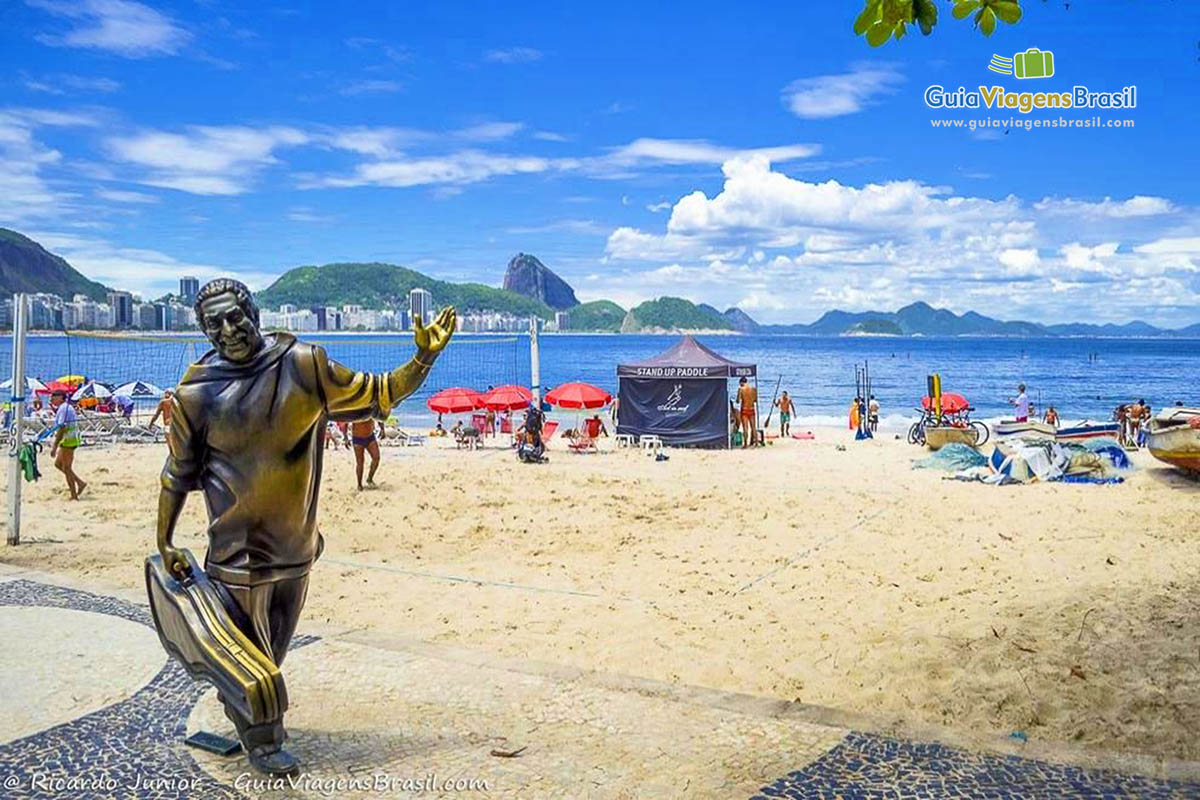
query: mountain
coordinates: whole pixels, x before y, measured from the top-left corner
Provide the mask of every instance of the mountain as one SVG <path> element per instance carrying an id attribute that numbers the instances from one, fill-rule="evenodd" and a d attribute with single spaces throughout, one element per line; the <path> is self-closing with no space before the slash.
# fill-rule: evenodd
<path id="1" fill-rule="evenodd" d="M 400 266 L 381 263 L 338 263 L 321 266 L 304 266 L 289 270 L 255 296 L 260 305 L 267 308 L 275 308 L 286 302 L 302 307 L 356 304 L 371 308 L 409 308 L 408 293 L 412 288 L 422 288 L 432 293 L 435 307 L 454 305 L 460 312 L 490 310 L 518 315 L 536 315 L 544 319 L 552 319 L 553 311 L 544 303 L 519 294 L 475 283 L 455 283 L 439 280 Z"/>
<path id="2" fill-rule="evenodd" d="M 1155 336 L 1172 332 L 1165 331 L 1142 321 L 1135 321 L 1121 325 L 1109 323 L 1102 325 L 1083 323 L 1058 324 L 1047 326 L 1046 330 L 1052 334 L 1062 336 Z"/>
<path id="3" fill-rule="evenodd" d="M 41 292 L 56 294 L 68 300 L 76 294 L 82 294 L 98 301 L 104 301 L 110 289 L 99 283 L 88 279 L 76 270 L 64 259 L 47 251 L 38 243 L 15 231 L 0 227 L 0 296 L 9 297 L 16 292 L 37 293 Z"/>
<path id="4" fill-rule="evenodd" d="M 741 333 L 749 333 L 751 334 L 760 332 L 761 326 L 751 317 L 747 313 L 736 307 L 731 307 L 725 311 L 723 315 L 729 322 L 735 330 Z"/>
<path id="5" fill-rule="evenodd" d="M 903 335 L 903 331 L 897 322 L 889 320 L 872 318 L 854 323 L 850 328 L 843 332 L 843 335 L 879 335 L 898 336 Z"/>
<path id="6" fill-rule="evenodd" d="M 621 326 L 621 332 L 696 330 L 733 330 L 733 326 L 725 316 L 711 307 L 701 308 L 689 301 L 678 297 L 663 297 L 645 302 L 633 308 L 626 314 Z"/>
<path id="7" fill-rule="evenodd" d="M 619 332 L 627 312 L 614 302 L 606 300 L 600 300 L 578 305 L 568 310 L 568 331 L 590 331 Z"/>
<path id="8" fill-rule="evenodd" d="M 566 282 L 547 267 L 533 255 L 519 253 L 508 262 L 502 289 L 537 300 L 556 310 L 567 310 L 580 304 L 573 290 Z"/>
<path id="9" fill-rule="evenodd" d="M 867 332 L 893 332 L 904 335 L 949 336 L 975 335 L 980 336 L 1041 336 L 1052 335 L 1045 327 L 1034 323 L 1017 321 L 1011 322 L 998 320 L 973 312 L 968 312 L 960 316 L 946 309 L 936 309 L 924 302 L 917 302 L 893 312 L 847 312 L 836 310 L 827 312 L 811 325 L 764 326 L 763 333 L 796 333 L 814 335 L 836 335 Z"/>

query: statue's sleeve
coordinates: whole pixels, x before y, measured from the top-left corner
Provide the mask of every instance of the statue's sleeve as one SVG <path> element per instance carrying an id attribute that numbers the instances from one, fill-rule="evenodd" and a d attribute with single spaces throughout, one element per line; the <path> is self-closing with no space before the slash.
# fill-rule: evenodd
<path id="1" fill-rule="evenodd" d="M 387 420 L 393 407 L 402 398 L 393 396 L 387 375 L 354 371 L 329 358 L 323 348 L 314 345 L 313 354 L 317 383 L 328 415 L 331 420 L 342 422 L 358 420 L 368 416 L 381 420 Z"/>
<path id="2" fill-rule="evenodd" d="M 169 452 L 162 472 L 161 481 L 163 488 L 180 493 L 186 493 L 200 488 L 200 480 L 203 469 L 202 453 L 203 436 L 195 430 L 194 420 L 190 418 L 176 394 L 171 399 L 171 423 L 168 427 L 167 439 Z"/>

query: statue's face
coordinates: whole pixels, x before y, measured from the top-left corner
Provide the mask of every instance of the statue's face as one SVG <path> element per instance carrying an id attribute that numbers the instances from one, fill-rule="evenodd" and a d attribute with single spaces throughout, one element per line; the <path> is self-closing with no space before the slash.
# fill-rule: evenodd
<path id="1" fill-rule="evenodd" d="M 236 295 L 232 292 L 225 292 L 206 300 L 200 305 L 201 316 L 200 323 L 208 337 L 223 358 L 235 362 L 244 362 L 250 360 L 261 348 L 263 344 L 262 336 L 254 322 L 244 311 L 238 303 Z"/>

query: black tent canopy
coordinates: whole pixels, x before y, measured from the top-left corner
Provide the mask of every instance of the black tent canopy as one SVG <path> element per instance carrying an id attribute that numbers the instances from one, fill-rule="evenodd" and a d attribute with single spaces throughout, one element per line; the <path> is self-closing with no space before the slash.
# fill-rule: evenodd
<path id="1" fill-rule="evenodd" d="M 732 361 L 718 354 L 689 335 L 685 335 L 670 349 L 641 363 L 618 365 L 618 433 L 641 436 L 657 435 L 667 444 L 685 446 L 728 447 L 731 424 L 727 380 L 745 377 L 756 381 L 756 365 Z"/>

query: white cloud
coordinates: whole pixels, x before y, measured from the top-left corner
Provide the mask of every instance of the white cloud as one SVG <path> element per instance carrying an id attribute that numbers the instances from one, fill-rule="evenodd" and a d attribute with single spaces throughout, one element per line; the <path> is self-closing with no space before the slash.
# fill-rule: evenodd
<path id="1" fill-rule="evenodd" d="M 1134 252 L 1153 255 L 1164 254 L 1175 255 L 1179 254 L 1200 257 L 1200 237 L 1169 237 L 1155 240 L 1135 247 Z"/>
<path id="2" fill-rule="evenodd" d="M 506 232 L 512 234 L 522 234 L 566 232 L 582 235 L 597 236 L 607 235 L 611 228 L 589 219 L 563 219 L 536 226 L 520 226 L 507 228 Z"/>
<path id="3" fill-rule="evenodd" d="M 513 47 L 505 49 L 494 49 L 486 52 L 483 57 L 486 62 L 509 64 L 537 62 L 543 57 L 542 51 L 528 47 Z"/>
<path id="4" fill-rule="evenodd" d="M 807 229 L 884 230 L 917 231 L 1005 218 L 1015 210 L 1015 200 L 998 202 L 977 198 L 947 196 L 946 190 L 909 180 L 853 187 L 832 180 L 821 183 L 805 182 L 772 170 L 767 158 L 757 154 L 734 158 L 723 165 L 726 181 L 722 192 L 710 200 L 699 190 L 682 198 L 673 209 L 667 228 L 670 233 L 691 236 L 716 236 L 735 231 L 751 231 L 792 240 Z"/>
<path id="5" fill-rule="evenodd" d="M 343 87 L 339 92 L 345 96 L 358 96 L 366 94 L 380 94 L 395 93 L 401 91 L 402 85 L 398 82 L 390 80 L 370 79 L 353 82 Z"/>
<path id="6" fill-rule="evenodd" d="M 351 175 L 315 178 L 305 182 L 304 188 L 329 187 L 347 187 L 368 185 L 403 187 L 444 184 L 466 184 L 480 182 L 496 176 L 545 172 L 556 168 L 556 161 L 537 157 L 495 154 L 474 150 L 466 150 L 446 155 L 410 158 L 395 158 L 359 164 Z"/>
<path id="7" fill-rule="evenodd" d="M 673 204 L 668 201 L 663 201 L 663 202 L 647 205 L 646 208 L 649 212 L 657 213 L 671 209 Z"/>
<path id="8" fill-rule="evenodd" d="M 140 293 L 145 298 L 154 298 L 178 289 L 178 279 L 181 274 L 195 275 L 202 281 L 231 274 L 232 270 L 223 266 L 182 261 L 162 252 L 150 249 L 125 247 L 103 239 L 67 234 L 56 231 L 35 231 L 28 235 L 52 252 L 62 256 L 88 277 L 108 285 Z M 265 288 L 276 274 L 255 271 L 238 271 L 236 275 L 253 289 Z"/>
<path id="9" fill-rule="evenodd" d="M 895 67 L 888 65 L 856 65 L 850 72 L 799 79 L 786 86 L 782 94 L 783 103 L 795 115 L 802 118 L 826 118 L 851 114 L 864 110 L 876 96 L 893 93 L 897 86 L 905 80 L 903 76 Z"/>
<path id="10" fill-rule="evenodd" d="M 159 202 L 159 198 L 153 195 L 144 193 L 131 191 L 110 189 L 98 189 L 95 193 L 97 197 L 114 202 L 121 203 L 147 204 Z"/>
<path id="11" fill-rule="evenodd" d="M 137 182 L 202 195 L 234 195 L 248 191 L 257 172 L 270 165 L 278 163 L 274 150 L 310 143 L 312 136 L 297 129 L 288 127 L 253 128 L 241 126 L 194 126 L 181 133 L 148 131 L 130 136 L 111 137 L 104 142 L 113 159 L 149 170 Z"/>
<path id="12" fill-rule="evenodd" d="M 534 139 L 545 141 L 558 142 L 560 143 L 569 141 L 568 137 L 551 131 L 537 131 L 532 134 Z"/>
<path id="13" fill-rule="evenodd" d="M 377 51 L 393 62 L 401 63 L 413 60 L 413 54 L 407 47 L 395 45 L 379 39 L 368 37 L 352 37 L 345 40 L 346 45 L 352 49 L 370 51 Z"/>
<path id="14" fill-rule="evenodd" d="M 487 122 L 456 130 L 452 134 L 458 138 L 473 141 L 494 141 L 509 138 L 524 128 L 524 124 L 516 122 Z"/>
<path id="15" fill-rule="evenodd" d="M 169 17 L 150 7 L 130 0 L 25 0 L 28 5 L 72 22 L 73 27 L 61 34 L 39 34 L 36 38 L 46 45 L 79 48 L 100 49 L 130 58 L 137 58 L 175 54 L 188 42 L 190 35 Z"/>
<path id="16" fill-rule="evenodd" d="M 849 310 L 893 309 L 919 299 L 961 312 L 972 309 L 1007 318 L 1061 321 L 1068 310 L 1070 318 L 1123 321 L 1138 315 L 1162 324 L 1190 324 L 1200 303 L 1200 237 L 1155 234 L 1153 216 L 1121 235 L 1132 237 L 1127 247 L 1110 235 L 1090 240 L 1077 221 L 1087 213 L 1078 206 L 1065 223 L 1012 196 L 998 199 L 956 195 L 948 189 L 908 180 L 852 186 L 833 181 L 806 182 L 775 171 L 760 157 L 738 157 L 724 164 L 725 184 L 713 198 L 695 191 L 675 202 L 668 222 L 657 232 L 622 226 L 608 235 L 603 262 L 611 268 L 589 283 L 588 292 L 597 297 L 614 290 L 643 298 L 670 293 L 722 307 L 739 304 L 766 322 L 809 321 L 831 307 Z"/>
<path id="17" fill-rule="evenodd" d="M 1091 202 L 1068 198 L 1058 198 L 1046 197 L 1034 204 L 1036 210 L 1057 214 L 1084 216 L 1095 216 L 1115 218 L 1123 218 L 1152 216 L 1172 213 L 1176 208 L 1166 199 L 1160 197 L 1137 195 L 1123 201 L 1115 201 L 1109 196 L 1098 202 Z"/>
<path id="18" fill-rule="evenodd" d="M 54 186 L 46 176 L 46 171 L 61 164 L 63 154 L 40 143 L 35 134 L 39 127 L 93 127 L 99 124 L 99 119 L 86 114 L 27 108 L 0 109 L 0 219 L 12 223 L 41 218 L 53 218 L 66 214 L 70 209 L 72 194 Z"/>
<path id="19" fill-rule="evenodd" d="M 110 93 L 118 91 L 121 87 L 120 83 L 112 79 L 101 77 L 90 77 L 68 74 L 51 74 L 38 77 L 22 74 L 22 81 L 26 88 L 35 91 L 57 95 L 65 95 L 72 91 Z"/>
<path id="20" fill-rule="evenodd" d="M 704 140 L 679 140 L 673 139 L 640 138 L 614 149 L 600 161 L 607 166 L 629 167 L 641 164 L 719 164 L 739 156 L 761 156 L 771 161 L 782 162 L 809 157 L 820 152 L 820 146 L 813 144 L 797 144 L 765 148 L 741 149 L 718 145 Z"/>

